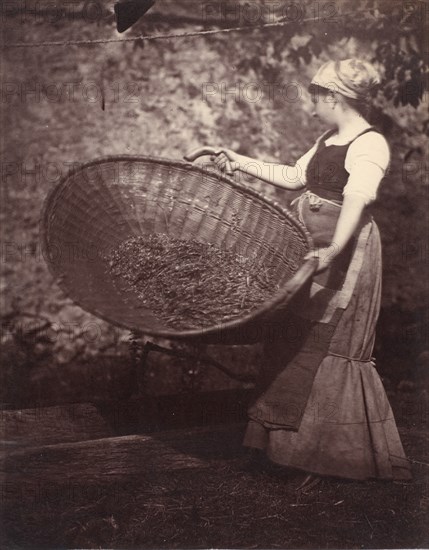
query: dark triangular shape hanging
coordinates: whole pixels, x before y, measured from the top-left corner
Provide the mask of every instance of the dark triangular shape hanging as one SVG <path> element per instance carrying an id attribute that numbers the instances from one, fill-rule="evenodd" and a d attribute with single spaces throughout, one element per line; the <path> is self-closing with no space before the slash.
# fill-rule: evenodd
<path id="1" fill-rule="evenodd" d="M 117 31 L 121 33 L 127 30 L 135 23 L 154 5 L 156 0 L 127 0 L 125 1 L 114 4 L 114 10 L 116 15 L 117 27 Z"/>

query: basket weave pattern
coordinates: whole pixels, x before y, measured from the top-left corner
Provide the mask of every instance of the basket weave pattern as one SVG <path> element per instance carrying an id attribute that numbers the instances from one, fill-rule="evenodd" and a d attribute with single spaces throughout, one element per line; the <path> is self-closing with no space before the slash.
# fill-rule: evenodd
<path id="1" fill-rule="evenodd" d="M 88 311 L 117 325 L 149 334 L 174 338 L 211 337 L 216 339 L 220 326 L 197 331 L 175 331 L 167 327 L 149 310 L 135 307 L 138 302 L 135 296 L 118 288 L 108 276 L 102 256 L 130 237 L 148 235 L 155 232 L 215 245 L 258 260 L 271 269 L 279 289 L 273 289 L 273 296 L 252 314 L 225 324 L 222 328 L 222 333 L 240 330 L 240 340 L 246 340 L 245 326 L 256 322 L 258 318 L 265 322 L 275 310 L 282 309 L 300 285 L 298 274 L 306 266 L 304 279 L 308 279 L 311 270 L 303 259 L 312 246 L 311 239 L 301 224 L 287 211 L 250 189 L 222 175 L 187 164 L 158 158 L 119 156 L 94 161 L 79 168 L 63 179 L 47 198 L 42 219 L 44 255 L 54 276 L 61 287 L 75 302 Z"/>

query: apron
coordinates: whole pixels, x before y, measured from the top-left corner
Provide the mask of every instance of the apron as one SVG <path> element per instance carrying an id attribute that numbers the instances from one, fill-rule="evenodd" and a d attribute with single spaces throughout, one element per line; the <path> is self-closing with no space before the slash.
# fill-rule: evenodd
<path id="1" fill-rule="evenodd" d="M 356 291 L 369 240 L 379 238 L 377 229 L 371 217 L 364 212 L 355 234 L 342 252 L 335 259 L 327 270 L 314 277 L 310 286 L 302 290 L 293 302 L 284 320 L 284 330 L 275 331 L 264 343 L 264 365 L 259 382 L 256 399 L 248 410 L 249 418 L 271 429 L 286 429 L 298 431 L 319 365 L 329 355 L 335 355 L 349 359 L 349 354 L 342 349 L 340 325 L 342 317 Z M 307 179 L 310 188 L 292 203 L 293 211 L 311 234 L 316 247 L 330 246 L 341 210 L 342 191 L 347 182 L 348 174 L 343 167 L 349 145 L 325 147 L 323 137 L 307 170 Z M 372 343 L 358 355 L 361 362 L 371 362 Z M 320 182 L 310 174 L 318 174 L 326 178 Z M 380 285 L 380 269 L 374 265 L 378 271 L 375 277 Z M 332 165 L 342 168 L 333 170 Z M 373 129 L 369 127 L 364 133 Z"/>

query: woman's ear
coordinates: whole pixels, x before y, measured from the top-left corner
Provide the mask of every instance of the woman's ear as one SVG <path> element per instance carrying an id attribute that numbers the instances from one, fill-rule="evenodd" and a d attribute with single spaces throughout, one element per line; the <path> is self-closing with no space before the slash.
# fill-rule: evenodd
<path id="1" fill-rule="evenodd" d="M 331 104 L 336 103 L 337 99 L 336 100 L 336 95 L 335 91 L 331 90 L 329 90 L 325 96 L 324 101 L 327 103 Z"/>
<path id="2" fill-rule="evenodd" d="M 335 104 L 339 103 L 340 102 L 340 98 L 338 94 L 334 91 L 331 91 L 330 94 L 331 98 L 330 101 Z"/>
<path id="3" fill-rule="evenodd" d="M 331 103 L 333 110 L 337 105 L 343 109 L 346 104 L 343 97 L 338 93 L 334 91 L 333 90 L 332 95 L 330 102 Z"/>

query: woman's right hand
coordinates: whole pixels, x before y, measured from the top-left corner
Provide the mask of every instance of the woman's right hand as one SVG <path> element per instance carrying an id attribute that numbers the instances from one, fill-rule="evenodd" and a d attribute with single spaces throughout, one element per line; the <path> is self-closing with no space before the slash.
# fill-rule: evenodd
<path id="1" fill-rule="evenodd" d="M 229 149 L 222 148 L 216 150 L 216 154 L 211 156 L 210 158 L 222 172 L 226 172 L 229 167 L 234 171 L 239 170 L 241 165 L 240 160 L 240 155 Z"/>

